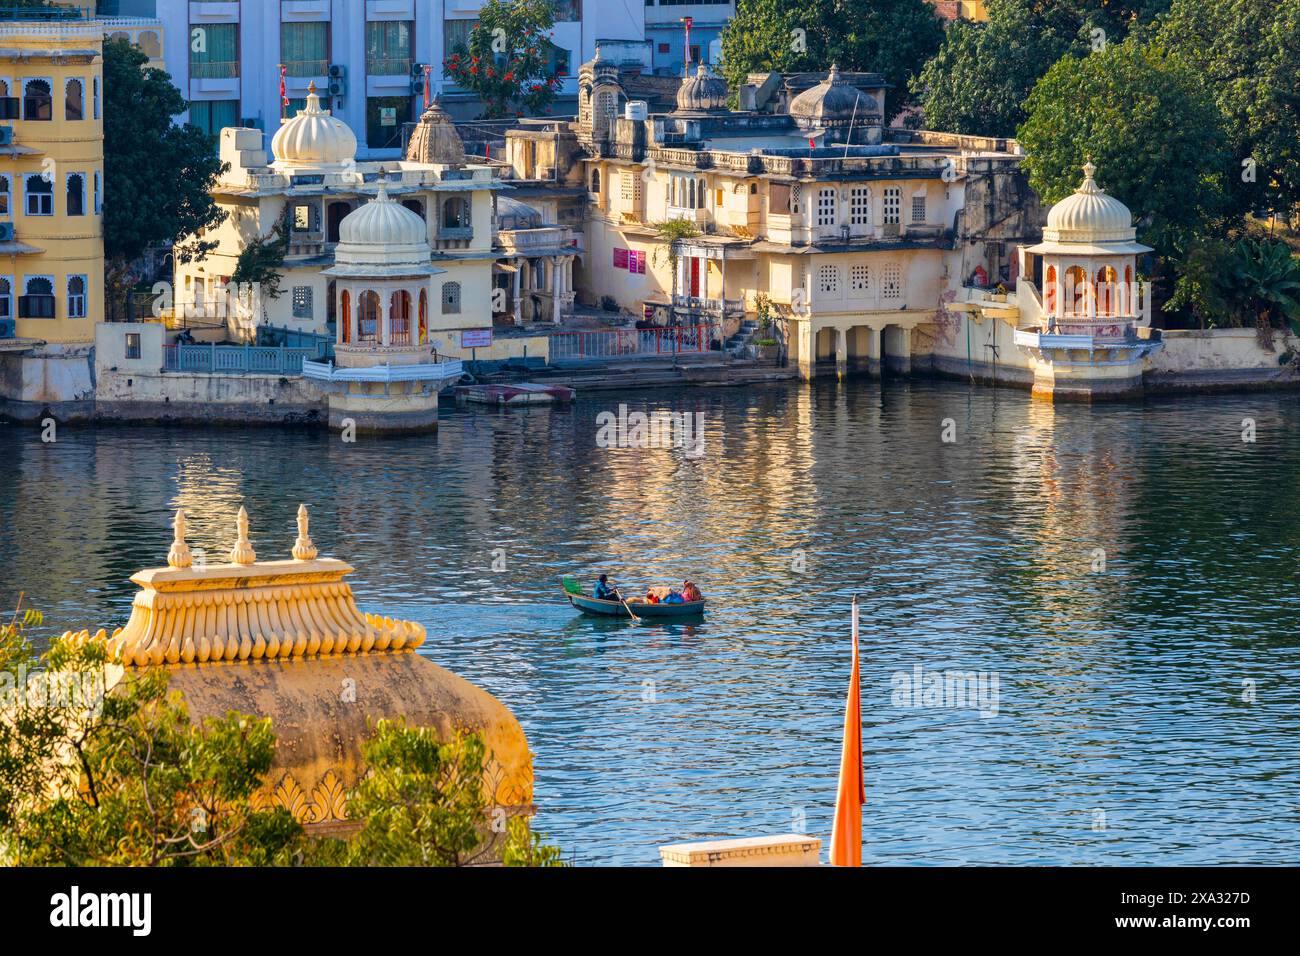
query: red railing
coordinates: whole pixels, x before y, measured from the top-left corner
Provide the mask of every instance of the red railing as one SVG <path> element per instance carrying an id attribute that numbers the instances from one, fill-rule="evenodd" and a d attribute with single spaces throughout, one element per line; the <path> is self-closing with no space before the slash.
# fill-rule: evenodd
<path id="1" fill-rule="evenodd" d="M 610 358 L 643 358 L 705 352 L 710 350 L 714 327 L 710 325 L 696 325 L 643 329 L 625 329 L 555 332 L 550 334 L 550 360 L 594 360 Z"/>

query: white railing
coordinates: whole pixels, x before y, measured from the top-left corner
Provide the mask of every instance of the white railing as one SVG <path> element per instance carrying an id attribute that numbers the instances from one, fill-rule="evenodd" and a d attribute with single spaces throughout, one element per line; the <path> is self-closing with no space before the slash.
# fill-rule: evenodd
<path id="1" fill-rule="evenodd" d="M 302 365 L 304 377 L 312 380 L 328 382 L 363 382 L 384 384 L 406 382 L 456 380 L 463 374 L 463 363 L 459 360 L 449 360 L 444 362 L 408 365 L 385 365 L 351 368 L 336 366 L 326 362 L 304 361 Z"/>

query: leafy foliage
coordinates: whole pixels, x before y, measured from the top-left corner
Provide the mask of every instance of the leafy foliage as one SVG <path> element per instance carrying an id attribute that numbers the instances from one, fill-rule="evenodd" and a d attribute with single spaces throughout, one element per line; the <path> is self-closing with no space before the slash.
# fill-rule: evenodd
<path id="1" fill-rule="evenodd" d="M 1080 55 L 1123 41 L 1133 26 L 1149 23 L 1170 5 L 1166 0 L 989 0 L 987 23 L 960 21 L 951 24 L 936 55 L 927 62 L 913 83 L 913 91 L 920 96 L 927 128 L 974 135 L 1011 136 L 1027 117 L 1025 101 L 1039 79 L 1066 54 Z"/>
<path id="2" fill-rule="evenodd" d="M 181 94 L 165 71 L 147 67 L 147 55 L 122 38 L 104 41 L 105 137 L 105 180 L 104 225 L 106 258 L 128 262 L 138 259 L 150 245 L 179 240 L 224 221 L 224 217 L 209 193 L 225 167 L 214 154 L 210 138 L 198 127 L 173 125 L 172 119 L 188 108 Z M 182 256 L 197 254 L 205 250 L 197 246 L 177 251 Z"/>
<path id="3" fill-rule="evenodd" d="M 913 71 L 939 48 L 944 30 L 931 5 L 923 0 L 738 0 L 737 11 L 722 34 L 722 73 L 735 90 L 750 72 L 771 71 L 791 72 L 824 70 L 833 62 L 843 71 L 880 72 L 893 87 L 887 97 L 888 120 L 909 106 L 908 84 Z"/>
<path id="4" fill-rule="evenodd" d="M 248 284 L 258 286 L 262 293 L 273 299 L 278 298 L 282 292 L 280 282 L 283 276 L 282 271 L 290 240 L 292 227 L 289 218 L 288 207 L 267 236 L 258 235 L 246 242 L 238 257 L 231 281 L 237 285 Z"/>
<path id="5" fill-rule="evenodd" d="M 462 732 L 444 743 L 428 728 L 408 728 L 401 722 L 379 721 L 373 737 L 363 745 L 363 755 L 372 772 L 360 784 L 348 804 L 348 814 L 365 822 L 351 843 L 347 860 L 354 865 L 415 866 L 459 866 L 485 860 L 497 845 L 497 834 L 504 834 L 507 865 L 550 865 L 558 860 L 558 851 L 531 837 L 522 819 L 508 826 L 504 809 L 490 806 L 483 782 L 489 756 L 481 735 Z"/>
<path id="6" fill-rule="evenodd" d="M 444 73 L 462 86 L 475 92 L 484 102 L 484 118 L 494 119 L 548 111 L 560 84 L 548 54 L 552 46 L 549 32 L 554 24 L 554 8 L 551 0 L 487 0 L 479 12 L 479 24 L 471 31 L 467 44 L 454 51 L 444 63 Z"/>
<path id="7" fill-rule="evenodd" d="M 482 783 L 489 755 L 479 734 L 462 734 L 442 743 L 429 730 L 382 722 L 362 753 L 373 769 L 348 802 L 348 814 L 362 824 L 354 840 L 314 839 L 283 808 L 258 809 L 254 800 L 273 764 L 276 744 L 270 721 L 236 713 L 195 726 L 179 694 L 169 693 L 167 669 L 126 670 L 110 661 L 105 643 L 56 640 L 42 658 L 36 658 L 24 632 L 42 622 L 39 613 L 27 611 L 0 628 L 0 805 L 0 861 L 19 865 L 281 866 L 307 862 L 318 865 L 464 865 L 499 851 L 506 865 L 559 866 L 559 851 L 531 832 L 525 820 L 491 813 Z M 49 685 L 78 688 L 71 700 L 30 692 L 29 675 L 39 671 Z"/>
<path id="8" fill-rule="evenodd" d="M 1224 157 L 1219 113 L 1183 62 L 1133 38 L 1084 57 L 1067 56 L 1054 65 L 1035 87 L 1026 104 L 1028 116 L 1016 135 L 1027 152 L 1024 164 L 1032 185 L 1046 203 L 1054 203 L 1071 193 L 1080 181 L 1080 168 L 1089 155 L 1099 168 L 1102 187 L 1121 198 L 1133 212 L 1141 237 L 1163 255 L 1172 255 L 1211 231 L 1224 214 Z"/>
<path id="9" fill-rule="evenodd" d="M 1241 213 L 1293 209 L 1300 201 L 1300 70 L 1300 0 L 1174 0 L 1171 10 L 1162 23 L 1156 41 L 1186 58 L 1207 94 L 1215 100 L 1221 113 L 1234 175 L 1228 177 L 1235 211 Z M 1252 159 L 1256 168 L 1248 173 L 1242 164 Z"/>

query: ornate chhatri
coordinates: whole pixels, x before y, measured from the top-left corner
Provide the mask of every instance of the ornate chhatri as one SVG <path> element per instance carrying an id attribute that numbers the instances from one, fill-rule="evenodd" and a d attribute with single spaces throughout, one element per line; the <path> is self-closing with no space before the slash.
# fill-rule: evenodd
<path id="1" fill-rule="evenodd" d="M 319 558 L 308 534 L 308 512 L 300 505 L 293 560 L 258 562 L 248 538 L 248 515 L 242 507 L 239 512 L 230 563 L 193 568 L 191 551 L 185 543 L 186 523 L 184 512 L 178 510 L 174 522 L 175 537 L 168 555 L 168 567 L 141 571 L 130 579 L 140 586 L 129 622 L 107 639 L 115 657 L 128 666 L 204 663 L 221 661 L 310 658 L 321 656 L 411 650 L 423 643 L 426 630 L 419 624 L 362 612 L 356 605 L 350 586 L 342 578 L 355 569 L 337 559 Z"/>
<path id="2" fill-rule="evenodd" d="M 464 729 L 481 733 L 491 755 L 482 780 L 495 805 L 513 812 L 528 812 L 532 798 L 532 762 L 525 734 L 510 710 L 488 693 L 414 651 L 427 636 L 421 624 L 360 611 L 344 577 L 355 569 L 341 560 L 320 557 L 310 535 L 308 510 L 299 506 L 291 559 L 259 561 L 250 542 L 248 512 L 238 509 L 229 563 L 204 564 L 186 544 L 186 513 L 176 512 L 166 567 L 144 570 L 130 578 L 139 587 L 127 625 L 112 632 L 66 634 L 71 640 L 105 642 L 118 664 L 112 686 L 132 669 L 161 666 L 170 670 L 170 687 L 181 694 L 195 722 L 235 711 L 271 719 L 277 741 L 276 758 L 256 803 L 283 806 L 306 825 L 350 828 L 345 809 L 349 793 L 368 770 L 360 750 L 378 720 L 404 720 L 408 725 L 432 728 L 444 740 Z"/>

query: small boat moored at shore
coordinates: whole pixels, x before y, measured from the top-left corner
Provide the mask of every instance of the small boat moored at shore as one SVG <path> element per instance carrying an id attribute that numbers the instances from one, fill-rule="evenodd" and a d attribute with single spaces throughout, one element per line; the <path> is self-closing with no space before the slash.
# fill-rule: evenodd
<path id="1" fill-rule="evenodd" d="M 507 406 L 572 402 L 575 394 L 574 390 L 565 386 L 530 383 L 521 383 L 512 385 L 498 384 L 457 386 L 454 391 L 457 402 Z"/>

